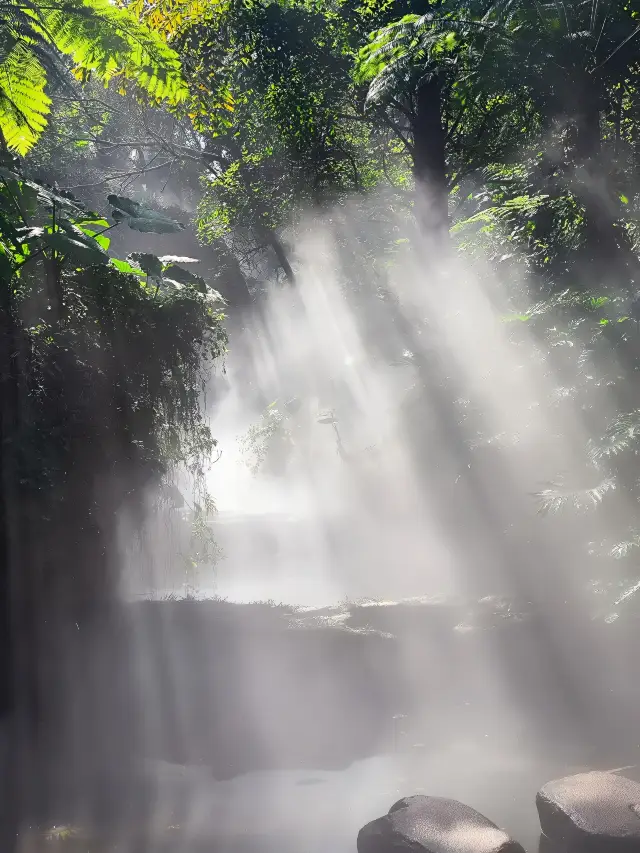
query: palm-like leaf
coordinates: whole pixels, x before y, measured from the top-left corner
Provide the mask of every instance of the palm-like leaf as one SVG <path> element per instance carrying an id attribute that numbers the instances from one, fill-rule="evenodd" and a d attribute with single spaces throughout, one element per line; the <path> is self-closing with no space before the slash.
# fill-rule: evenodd
<path id="1" fill-rule="evenodd" d="M 594 79 L 621 79 L 631 64 L 637 61 L 637 41 L 640 37 L 640 28 L 624 4 L 595 3 L 591 0 L 581 0 L 571 3 L 559 3 L 555 0 L 490 0 L 468 3 L 463 0 L 443 0 L 437 12 L 424 15 L 410 15 L 371 34 L 369 42 L 360 52 L 357 77 L 370 85 L 368 99 L 369 103 L 383 103 L 414 77 L 437 69 L 440 74 L 448 61 L 459 64 L 460 56 L 465 55 L 468 75 L 488 90 L 522 92 L 526 90 L 546 95 L 540 100 L 555 110 L 554 94 L 562 82 L 571 90 L 576 74 L 587 73 Z"/>
<path id="2" fill-rule="evenodd" d="M 26 44 L 18 42 L 6 56 L 0 66 L 0 124 L 6 145 L 23 156 L 33 146 L 46 126 L 51 102 L 45 91 L 47 80 L 46 70 Z"/>
<path id="3" fill-rule="evenodd" d="M 595 486 L 583 489 L 572 489 L 565 486 L 561 481 L 551 482 L 533 496 L 538 500 L 538 511 L 541 515 L 554 514 L 566 509 L 571 508 L 581 512 L 592 509 L 600 505 L 607 493 L 615 490 L 616 484 L 614 478 L 606 478 Z"/>
<path id="4" fill-rule="evenodd" d="M 609 426 L 602 440 L 590 448 L 590 456 L 594 462 L 616 456 L 628 450 L 637 450 L 640 439 L 640 409 L 618 416 Z"/>
<path id="5" fill-rule="evenodd" d="M 485 34 L 494 25 L 458 14 L 460 10 L 458 6 L 455 11 L 447 12 L 441 10 L 440 14 L 408 15 L 371 35 L 369 43 L 361 49 L 356 74 L 360 81 L 370 83 L 367 99 L 369 104 L 378 104 L 386 101 L 402 87 L 412 83 L 415 79 L 429 75 L 431 63 L 437 62 L 440 69 L 448 63 L 455 63 L 461 51 L 468 52 L 475 49 L 469 36 L 471 32 Z"/>
<path id="6" fill-rule="evenodd" d="M 24 155 L 35 143 L 46 125 L 50 103 L 45 90 L 52 77 L 65 72 L 60 57 L 67 56 L 74 62 L 74 74 L 82 79 L 93 75 L 107 83 L 114 78 L 133 81 L 155 99 L 176 103 L 186 97 L 186 87 L 183 81 L 178 57 L 156 33 L 137 21 L 132 12 L 116 6 L 108 0 L 51 0 L 46 4 L 37 4 L 22 0 L 0 0 L 0 122 L 6 146 Z"/>

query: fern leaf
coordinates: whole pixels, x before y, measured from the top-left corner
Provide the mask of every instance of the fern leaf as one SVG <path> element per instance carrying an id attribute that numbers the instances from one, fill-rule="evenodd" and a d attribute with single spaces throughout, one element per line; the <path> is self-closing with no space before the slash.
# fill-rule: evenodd
<path id="1" fill-rule="evenodd" d="M 543 489 L 535 493 L 534 497 L 538 500 L 538 511 L 540 515 L 554 514 L 569 508 L 581 512 L 591 509 L 600 505 L 608 492 L 613 491 L 616 487 L 615 481 L 611 478 L 607 478 L 596 486 L 584 489 L 574 489 L 566 488 L 562 482 L 551 482 Z"/>
<path id="2" fill-rule="evenodd" d="M 187 93 L 178 56 L 158 34 L 137 21 L 128 9 L 115 6 L 110 0 L 58 0 L 50 7 L 41 9 L 35 22 L 36 28 L 55 45 L 57 50 L 72 57 L 77 67 L 107 82 L 116 76 L 132 79 L 154 98 L 177 102 L 184 99 Z"/>
<path id="3" fill-rule="evenodd" d="M 469 225 L 481 223 L 491 224 L 511 217 L 518 214 L 523 215 L 531 215 L 550 198 L 547 194 L 539 194 L 534 196 L 521 196 L 507 200 L 503 204 L 486 208 L 466 219 L 456 222 L 452 228 L 452 233 L 457 233 Z"/>
<path id="4" fill-rule="evenodd" d="M 7 147 L 23 156 L 32 148 L 45 128 L 51 102 L 45 91 L 47 76 L 45 69 L 26 44 L 18 42 L 0 64 L 0 125 Z"/>
<path id="5" fill-rule="evenodd" d="M 629 555 L 634 549 L 640 547 L 640 537 L 636 534 L 629 539 L 618 542 L 610 549 L 610 555 L 616 559 L 623 559 Z"/>
<path id="6" fill-rule="evenodd" d="M 74 74 L 84 80 L 93 75 L 106 83 L 115 78 L 131 81 L 143 89 L 154 99 L 178 103 L 187 97 L 187 88 L 182 76 L 179 58 L 158 33 L 138 21 L 128 9 L 119 7 L 109 0 L 51 0 L 46 4 L 35 3 L 30 0 L 0 0 L 0 124 L 6 143 L 10 149 L 24 155 L 31 149 L 46 126 L 51 103 L 45 91 L 47 83 L 65 74 L 57 59 L 60 54 L 69 56 L 75 64 Z"/>
<path id="7" fill-rule="evenodd" d="M 636 410 L 617 417 L 609 426 L 602 440 L 597 444 L 592 444 L 590 448 L 590 457 L 595 462 L 618 455 L 623 452 L 630 449 L 637 450 L 640 439 L 640 410 Z"/>

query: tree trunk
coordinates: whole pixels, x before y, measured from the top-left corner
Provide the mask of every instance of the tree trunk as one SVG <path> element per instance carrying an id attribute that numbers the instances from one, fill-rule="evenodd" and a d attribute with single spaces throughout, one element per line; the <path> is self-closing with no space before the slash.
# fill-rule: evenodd
<path id="1" fill-rule="evenodd" d="M 420 229 L 433 240 L 440 240 L 448 235 L 449 218 L 448 213 L 448 192 L 446 158 L 445 151 L 446 138 L 442 118 L 442 84 L 436 77 L 421 84 L 417 91 L 415 112 L 412 125 L 413 137 L 413 168 L 416 185 L 416 213 Z"/>
<path id="2" fill-rule="evenodd" d="M 635 291 L 640 281 L 640 265 L 625 230 L 616 221 L 620 202 L 611 190 L 609 169 L 604 165 L 602 157 L 602 139 L 600 121 L 600 96 L 593 86 L 588 83 L 583 85 L 578 108 L 575 113 L 575 141 L 574 152 L 577 169 L 575 191 L 585 210 L 585 257 L 596 280 L 596 284 L 614 279 L 616 283 Z"/>
<path id="3" fill-rule="evenodd" d="M 10 853 L 15 849 L 21 816 L 18 781 L 20 755 L 18 738 L 16 691 L 17 670 L 16 666 L 15 572 L 17 564 L 15 549 L 17 535 L 19 499 L 16 494 L 14 470 L 15 456 L 14 439 L 18 433 L 19 393 L 16 358 L 19 345 L 9 282 L 3 282 L 0 302 L 0 774 L 3 780 L 0 798 L 0 848 Z"/>
<path id="4" fill-rule="evenodd" d="M 290 285 L 295 285 L 296 281 L 295 275 L 288 258 L 286 250 L 282 242 L 273 229 L 263 227 L 261 229 L 263 238 L 269 247 L 273 250 L 278 262 L 284 273 L 287 280 Z"/>

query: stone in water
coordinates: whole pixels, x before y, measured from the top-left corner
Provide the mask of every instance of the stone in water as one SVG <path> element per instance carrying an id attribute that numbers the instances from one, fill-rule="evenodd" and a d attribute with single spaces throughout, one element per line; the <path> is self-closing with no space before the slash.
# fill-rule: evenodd
<path id="1" fill-rule="evenodd" d="M 444 798 L 418 795 L 404 798 L 392 806 L 388 814 L 369 823 L 360 830 L 357 841 L 358 853 L 391 853 L 395 851 L 411 853 L 524 853 L 523 848 L 506 833 L 480 813 L 458 801 Z"/>
<path id="2" fill-rule="evenodd" d="M 590 772 L 574 775 L 550 782 L 538 792 L 536 800 L 542 831 L 553 842 L 568 850 L 590 853 L 623 853 L 640 852 L 640 784 L 612 773 Z"/>

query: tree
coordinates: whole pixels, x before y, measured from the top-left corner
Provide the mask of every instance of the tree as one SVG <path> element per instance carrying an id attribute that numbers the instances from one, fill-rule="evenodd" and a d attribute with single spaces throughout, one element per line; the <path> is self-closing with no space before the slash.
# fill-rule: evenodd
<path id="1" fill-rule="evenodd" d="M 111 221 L 89 209 L 70 194 L 29 177 L 27 167 L 9 152 L 28 153 L 43 134 L 53 101 L 76 94 L 78 83 L 95 79 L 131 92 L 143 92 L 147 102 L 179 105 L 186 93 L 176 52 L 127 10 L 100 0 L 32 5 L 9 0 L 0 6 L 0 142 L 0 634 L 3 640 L 0 673 L 1 716 L 9 731 L 10 752 L 2 773 L 13 781 L 0 818 L 0 832 L 7 851 L 16 845 L 16 828 L 24 821 L 51 818 L 53 788 L 63 789 L 62 810 L 80 801 L 81 768 L 90 768 L 91 787 L 82 794 L 95 819 L 109 824 L 116 817 L 107 801 L 116 790 L 123 794 L 114 812 L 138 807 L 132 780 L 135 733 L 127 643 L 117 600 L 120 523 L 124 513 L 142 527 L 149 491 L 156 491 L 179 465 L 201 479 L 204 460 L 216 447 L 201 407 L 202 387 L 214 361 L 225 349 L 221 298 L 201 277 L 183 265 L 191 259 L 138 253 L 124 260 L 108 255 L 112 230 L 127 227 L 134 233 L 179 234 L 185 226 L 171 217 L 124 195 L 110 194 Z M 117 742 L 103 740 L 104 713 L 122 721 Z M 72 693 L 83 722 L 77 726 L 69 712 Z"/>
<path id="2" fill-rule="evenodd" d="M 405 113 L 413 137 L 412 150 L 416 177 L 429 183 L 444 218 L 447 173 L 460 175 L 454 141 L 446 131 L 450 115 L 455 116 L 466 159 L 474 147 L 474 114 L 481 113 L 479 139 L 483 148 L 474 168 L 485 168 L 498 158 L 509 159 L 526 141 L 526 134 L 544 135 L 555 132 L 567 152 L 562 165 L 543 158 L 544 185 L 556 195 L 570 191 L 584 212 L 584 246 L 591 254 L 588 260 L 603 273 L 614 263 L 624 262 L 633 278 L 636 264 L 625 231 L 618 226 L 610 210 L 620 207 L 620 190 L 607 165 L 611 153 L 603 144 L 603 118 L 613 118 L 619 154 L 625 92 L 635 96 L 637 16 L 630 3 L 616 2 L 609 8 L 583 1 L 571 4 L 492 2 L 471 4 L 455 1 L 434 3 L 425 15 L 411 14 L 373 34 L 360 56 L 360 77 L 371 82 L 368 99 Z"/>
<path id="3" fill-rule="evenodd" d="M 68 714 L 69 690 L 62 682 L 54 689 L 41 672 L 60 673 L 77 657 L 73 632 L 81 631 L 85 650 L 93 649 L 105 668 L 100 679 L 116 678 L 121 687 L 112 692 L 112 712 L 127 719 L 130 684 L 126 677 L 126 651 L 114 597 L 117 584 L 119 523 L 125 512 L 141 526 L 149 490 L 158 488 L 176 465 L 185 466 L 198 478 L 215 445 L 201 408 L 202 383 L 225 344 L 220 297 L 176 258 L 134 253 L 127 262 L 109 257 L 107 231 L 125 225 L 137 232 L 179 233 L 182 225 L 125 197 L 108 197 L 113 209 L 113 223 L 84 209 L 78 201 L 24 178 L 18 162 L 5 162 L 0 176 L 1 412 L 2 480 L 0 578 L 1 630 L 5 640 L 0 677 L 4 713 L 15 725 L 14 762 L 7 772 L 16 772 L 14 822 L 49 804 L 49 780 L 62 772 L 60 749 L 91 753 L 83 739 L 100 740 L 87 721 L 93 717 L 98 727 L 105 690 L 80 668 L 72 690 L 89 715 L 80 732 L 70 734 Z M 125 801 L 130 746 L 110 744 L 92 770 L 96 788 L 89 793 L 96 819 L 111 820 L 98 786 L 106 774 L 121 774 Z M 15 823 L 4 821 L 2 828 L 11 837 Z M 121 728 L 122 745 L 135 730 Z M 42 778 L 44 801 L 39 802 L 37 779 Z"/>

